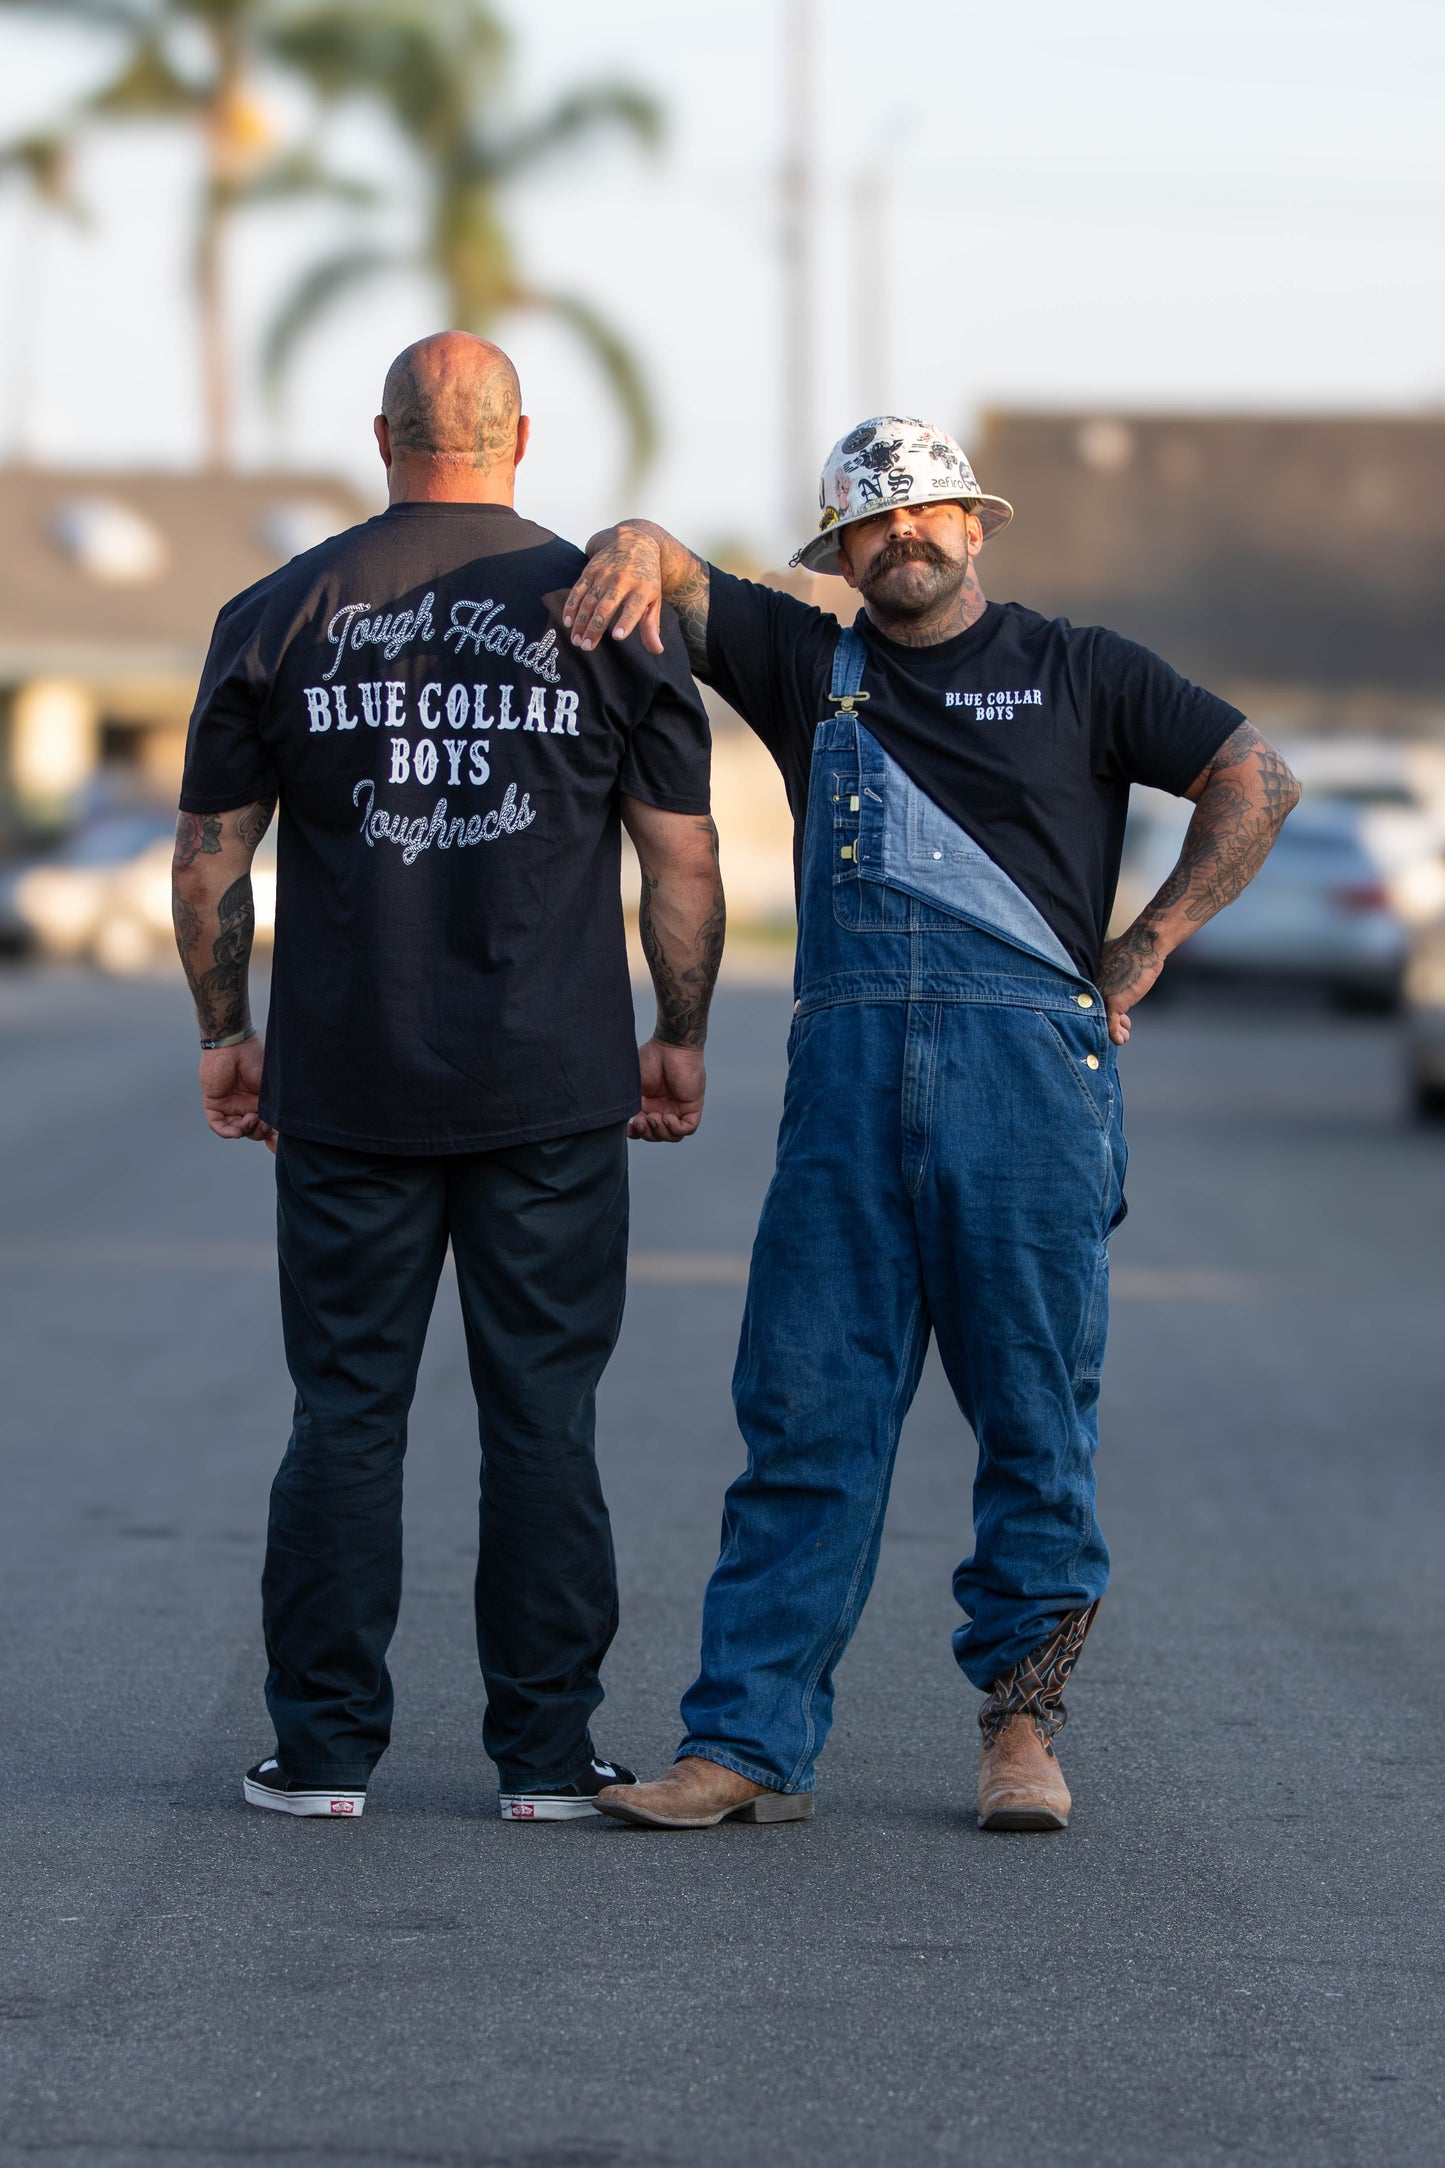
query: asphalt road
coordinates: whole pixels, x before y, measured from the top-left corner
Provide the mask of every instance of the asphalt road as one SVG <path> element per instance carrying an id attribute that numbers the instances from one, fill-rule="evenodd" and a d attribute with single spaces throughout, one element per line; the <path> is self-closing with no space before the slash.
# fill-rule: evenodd
<path id="1" fill-rule="evenodd" d="M 654 1838 L 601 1823 L 508 1827 L 497 1820 L 468 1637 L 474 1448 L 461 1337 L 445 1282 L 413 1429 L 396 1738 L 359 1825 L 295 1822 L 243 1808 L 240 1773 L 266 1747 L 256 1593 L 266 1492 L 289 1416 L 268 1247 L 270 1163 L 258 1149 L 212 1143 L 193 1104 L 191 1030 L 177 989 L 14 974 L 0 981 L 0 1282 L 6 1315 L 0 1604 L 5 1660 L 1 2159 L 90 2168 L 358 2162 L 488 2168 L 727 2168 L 764 2164 L 1091 2168 L 1438 2163 L 1442 2155 L 1441 1420 L 1445 1141 L 1405 1119 L 1389 1025 L 1181 1006 L 1142 1014 L 1126 1065 L 1133 1161 L 1105 1403 L 1100 1495 L 1117 1577 L 1075 1684 L 1064 1761 L 1078 1804 L 1067 1836 L 985 1837 L 973 1825 L 974 1707 L 949 1654 L 950 1569 L 965 1546 L 971 1449 L 932 1365 L 906 1433 L 876 1592 L 847 1664 L 814 1824 Z M 598 1737 L 652 1772 L 669 1756 L 725 1483 L 741 1457 L 726 1396 L 744 1255 L 771 1161 L 787 996 L 739 989 L 719 1001 L 706 1129 L 689 1147 L 634 1152 L 637 1285 L 602 1407 L 603 1448 L 622 1564 L 624 1617 Z"/>

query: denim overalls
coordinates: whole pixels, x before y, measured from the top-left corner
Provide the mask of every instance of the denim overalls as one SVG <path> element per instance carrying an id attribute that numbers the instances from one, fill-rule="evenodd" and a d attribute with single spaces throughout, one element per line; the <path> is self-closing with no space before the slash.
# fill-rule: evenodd
<path id="1" fill-rule="evenodd" d="M 1123 1216 L 1124 1145 L 1104 1001 L 1021 890 L 909 780 L 862 724 L 862 639 L 845 630 L 834 658 L 830 714 L 816 728 L 805 830 L 794 1017 L 776 1167 L 756 1236 L 733 1393 L 749 1464 L 727 1493 L 720 1558 L 706 1594 L 700 1675 L 683 1700 L 683 1746 L 777 1790 L 808 1790 L 831 1723 L 834 1675 L 873 1581 L 898 1437 L 933 1330 L 949 1381 L 978 1441 L 973 1554 L 956 1569 L 953 1589 L 967 1620 L 953 1635 L 958 1663 L 980 1690 L 1044 1640 L 1063 1614 L 1103 1594 L 1109 1558 L 1093 1512 L 1099 1376 L 1107 1329 L 1109 1231 Z"/>

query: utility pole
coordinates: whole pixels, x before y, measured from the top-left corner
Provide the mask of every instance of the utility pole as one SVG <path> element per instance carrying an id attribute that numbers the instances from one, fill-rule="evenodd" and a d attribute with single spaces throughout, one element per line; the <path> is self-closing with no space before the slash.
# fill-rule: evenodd
<path id="1" fill-rule="evenodd" d="M 863 168 L 855 178 L 852 195 L 852 227 L 854 292 L 867 298 L 857 313 L 855 346 L 860 420 L 887 410 L 890 395 L 888 336 L 891 268 L 889 257 L 890 223 L 886 172 L 880 165 Z"/>
<path id="2" fill-rule="evenodd" d="M 784 514 L 796 547 L 817 531 L 817 476 L 823 452 L 815 441 L 815 355 L 813 335 L 814 231 L 813 163 L 817 29 L 816 0 L 786 0 L 785 145 L 781 175 L 783 287 L 782 391 Z"/>

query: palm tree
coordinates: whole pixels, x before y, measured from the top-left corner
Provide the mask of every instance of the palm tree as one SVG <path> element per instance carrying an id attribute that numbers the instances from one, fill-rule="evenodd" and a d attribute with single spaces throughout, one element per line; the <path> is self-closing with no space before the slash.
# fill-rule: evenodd
<path id="1" fill-rule="evenodd" d="M 648 147 L 660 138 L 660 116 L 654 101 L 624 84 L 606 83 L 573 90 L 536 118 L 515 124 L 502 106 L 501 91 L 509 41 L 488 0 L 333 0 L 298 11 L 275 33 L 274 48 L 327 101 L 368 95 L 386 108 L 415 159 L 423 181 L 425 208 L 419 260 L 442 288 L 454 326 L 485 334 L 513 311 L 543 311 L 569 325 L 599 364 L 624 415 L 630 447 L 628 480 L 635 481 L 652 454 L 655 432 L 650 404 L 637 362 L 619 333 L 583 297 L 537 287 L 523 274 L 505 224 L 503 188 L 603 127 L 620 128 Z M 344 248 L 307 272 L 279 311 L 266 343 L 264 365 L 269 383 L 278 384 L 300 338 L 342 294 L 364 280 L 416 267 L 419 256 L 365 243 Z"/>
<path id="2" fill-rule="evenodd" d="M 292 25 L 296 10 L 284 0 L 0 0 L 0 8 L 91 26 L 123 40 L 115 74 L 52 131 L 0 148 L 0 164 L 21 164 L 46 200 L 73 206 L 66 162 L 79 136 L 106 119 L 151 118 L 181 122 L 198 130 L 205 148 L 205 171 L 196 229 L 194 268 L 200 316 L 206 448 L 209 465 L 220 467 L 228 463 L 232 375 L 223 278 L 226 237 L 235 214 L 249 204 L 286 197 L 327 196 L 363 201 L 370 193 L 359 184 L 325 173 L 309 153 L 289 153 L 277 144 L 268 113 L 255 88 L 255 76 L 268 59 L 275 59 L 280 27 Z"/>

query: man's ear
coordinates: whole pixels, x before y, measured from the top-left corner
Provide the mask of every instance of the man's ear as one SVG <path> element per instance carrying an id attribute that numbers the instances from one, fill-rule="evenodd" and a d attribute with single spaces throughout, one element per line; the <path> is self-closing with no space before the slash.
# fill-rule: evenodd
<path id="1" fill-rule="evenodd" d="M 841 573 L 847 585 L 856 590 L 859 584 L 850 565 L 845 538 L 840 534 L 837 543 L 837 549 Z"/>
<path id="2" fill-rule="evenodd" d="M 390 470 L 392 463 L 392 453 L 388 421 L 384 414 L 378 414 L 374 419 L 373 427 L 382 462 L 385 468 Z"/>
<path id="3" fill-rule="evenodd" d="M 522 413 L 518 419 L 516 443 L 514 454 L 514 466 L 519 465 L 527 450 L 530 439 L 531 428 L 530 417 Z"/>

